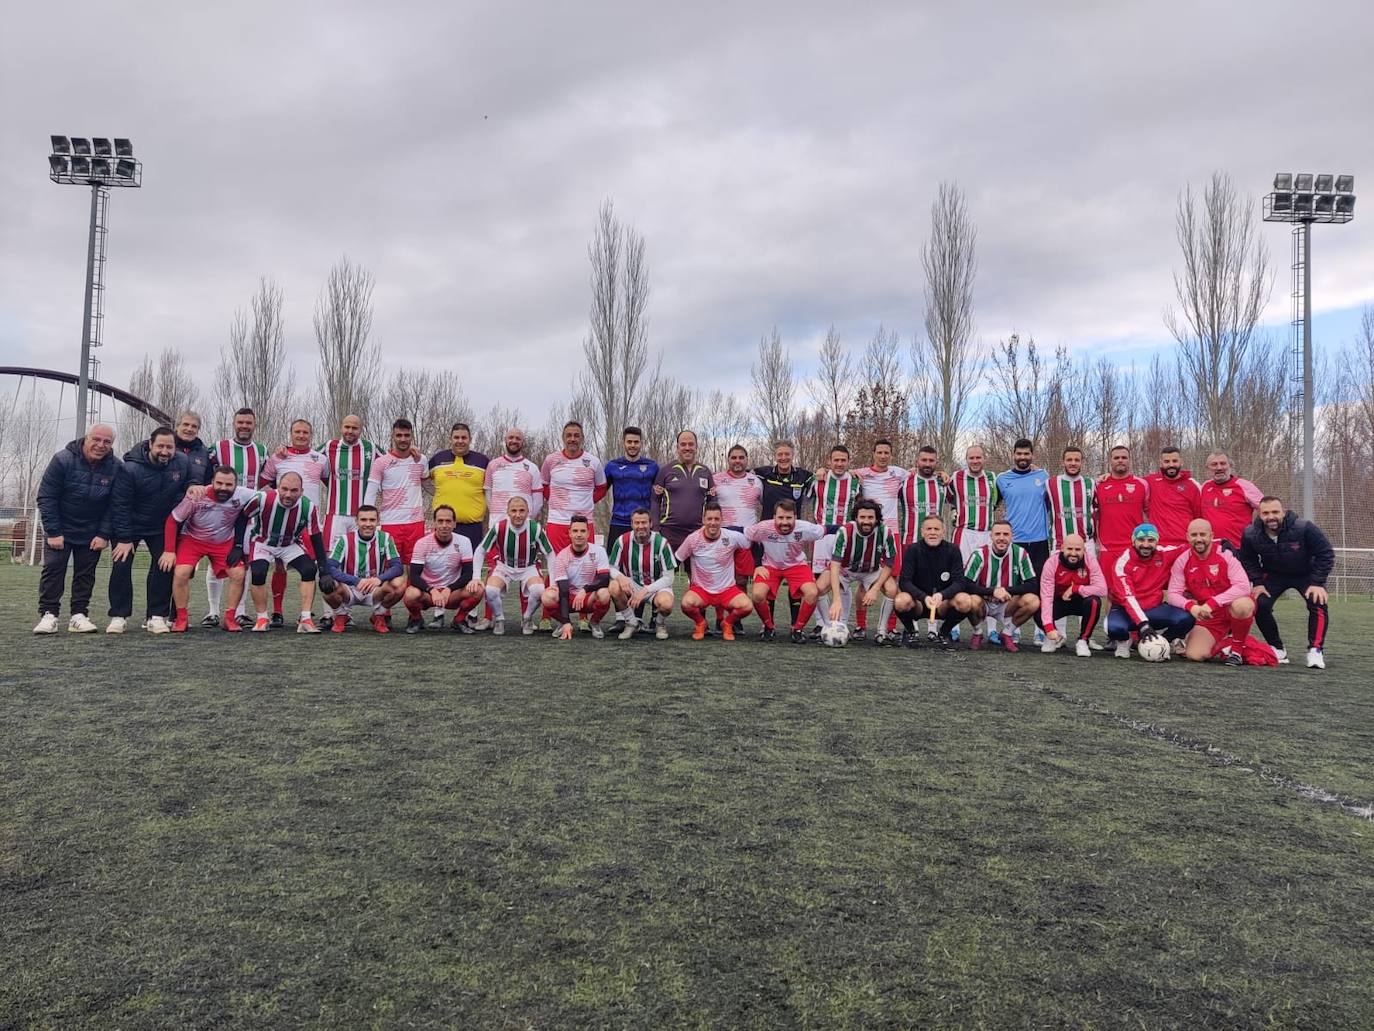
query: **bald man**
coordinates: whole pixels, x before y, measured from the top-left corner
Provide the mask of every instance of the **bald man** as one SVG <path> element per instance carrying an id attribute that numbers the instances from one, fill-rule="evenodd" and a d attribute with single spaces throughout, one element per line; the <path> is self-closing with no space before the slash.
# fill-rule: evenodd
<path id="1" fill-rule="evenodd" d="M 1222 657 L 1228 666 L 1244 666 L 1243 646 L 1254 620 L 1255 604 L 1250 594 L 1251 584 L 1238 557 L 1215 540 L 1211 523 L 1206 518 L 1195 518 L 1187 526 L 1189 548 L 1176 558 L 1171 568 L 1167 599 L 1169 603 L 1185 610 L 1194 617 L 1196 624 L 1185 640 L 1185 656 L 1192 661 L 1204 661 L 1215 656 Z"/>
<path id="2" fill-rule="evenodd" d="M 1100 618 L 1107 593 L 1106 580 L 1094 554 L 1087 548 L 1085 539 L 1080 534 L 1066 534 L 1060 549 L 1048 557 L 1040 575 L 1040 606 L 1038 615 L 1045 638 L 1041 651 L 1048 653 L 1056 651 L 1066 643 L 1066 634 L 1057 629 L 1056 622 L 1071 616 L 1078 616 L 1081 624 L 1074 650 L 1079 657 L 1091 657 L 1090 638 Z"/>

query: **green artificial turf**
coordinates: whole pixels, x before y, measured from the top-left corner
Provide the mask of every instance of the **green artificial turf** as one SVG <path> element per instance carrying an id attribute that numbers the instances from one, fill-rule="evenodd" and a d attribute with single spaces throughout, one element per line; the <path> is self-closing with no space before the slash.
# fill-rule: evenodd
<path id="1" fill-rule="evenodd" d="M 1374 1025 L 1374 823 L 1284 786 L 1299 781 L 1366 803 L 1374 796 L 1369 689 L 1374 606 L 1356 601 L 1334 607 L 1329 670 L 1242 670 L 1076 657 L 688 641 L 680 618 L 670 642 L 427 635 L 145 635 L 33 638 L 35 573 L 6 567 L 0 580 L 0 1027 L 218 1026 L 539 1027 L 579 1026 L 1354 1027 Z M 1302 605 L 1288 600 L 1284 628 L 1300 644 Z M 103 627 L 103 583 L 92 610 Z"/>

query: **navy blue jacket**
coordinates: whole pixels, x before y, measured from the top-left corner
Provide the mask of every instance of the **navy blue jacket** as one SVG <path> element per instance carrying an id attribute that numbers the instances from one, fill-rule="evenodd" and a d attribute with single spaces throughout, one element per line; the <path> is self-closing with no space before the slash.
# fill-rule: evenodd
<path id="1" fill-rule="evenodd" d="M 37 497 L 45 536 L 63 536 L 67 544 L 88 545 L 94 537 L 112 538 L 110 503 L 121 464 L 112 453 L 93 465 L 82 454 L 82 438 L 69 443 L 51 459 L 43 475 Z"/>
<path id="2" fill-rule="evenodd" d="M 178 452 L 186 457 L 190 465 L 190 483 L 197 485 L 208 485 L 213 478 L 213 471 L 216 463 L 199 436 L 188 443 L 175 436 L 175 445 Z"/>
<path id="3" fill-rule="evenodd" d="M 124 463 L 116 479 L 111 504 L 111 516 L 114 535 L 112 543 L 126 543 L 154 535 L 161 537 L 166 518 L 181 499 L 192 482 L 190 461 L 183 453 L 175 452 L 166 466 L 156 465 L 150 456 L 150 444 L 146 441 L 124 455 Z"/>
<path id="4" fill-rule="evenodd" d="M 1243 532 L 1239 558 L 1252 584 L 1260 586 L 1270 579 L 1298 581 L 1324 587 L 1334 565 L 1334 550 L 1324 533 L 1313 523 L 1298 517 L 1291 511 L 1286 511 L 1276 539 L 1272 539 L 1258 517 Z"/>

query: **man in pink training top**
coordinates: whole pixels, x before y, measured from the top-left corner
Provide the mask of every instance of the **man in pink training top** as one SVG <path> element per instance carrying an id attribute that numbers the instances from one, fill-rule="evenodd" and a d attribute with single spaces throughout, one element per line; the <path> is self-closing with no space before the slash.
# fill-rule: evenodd
<path id="1" fill-rule="evenodd" d="M 1080 534 L 1071 533 L 1064 536 L 1062 547 L 1050 556 L 1040 574 L 1040 604 L 1037 615 L 1045 635 L 1042 651 L 1047 653 L 1057 651 L 1067 640 L 1055 623 L 1072 615 L 1080 618 L 1080 630 L 1075 649 L 1079 657 L 1091 657 L 1090 638 L 1100 617 L 1107 594 L 1106 580 L 1096 558 Z"/>
<path id="2" fill-rule="evenodd" d="M 701 528 L 690 533 L 676 550 L 675 556 L 680 565 L 690 561 L 689 586 L 681 601 L 681 610 L 694 622 L 693 640 L 702 640 L 706 634 L 705 614 L 708 609 L 718 607 L 724 611 L 721 627 L 722 640 L 734 641 L 734 624 L 751 609 L 749 599 L 735 581 L 735 552 L 750 549 L 750 544 L 743 534 L 724 528 L 721 505 L 713 498 L 706 501 L 703 508 Z"/>

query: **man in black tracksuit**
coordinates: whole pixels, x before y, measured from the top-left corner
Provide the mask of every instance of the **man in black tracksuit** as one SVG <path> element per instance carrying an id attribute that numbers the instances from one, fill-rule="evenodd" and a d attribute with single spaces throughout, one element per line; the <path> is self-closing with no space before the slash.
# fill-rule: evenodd
<path id="1" fill-rule="evenodd" d="M 904 628 L 900 643 L 912 648 L 918 645 L 914 619 L 924 614 L 941 621 L 936 641 L 943 650 L 952 646 L 948 631 L 972 609 L 974 602 L 966 587 L 963 561 L 959 548 L 945 539 L 943 520 L 931 514 L 922 522 L 919 538 L 904 550 L 899 581 L 899 591 L 894 606 Z"/>
<path id="2" fill-rule="evenodd" d="M 186 456 L 177 451 L 173 430 L 161 426 L 153 432 L 149 440 L 126 454 L 123 466 L 116 480 L 111 505 L 111 517 L 114 534 L 114 564 L 109 582 L 110 616 L 120 621 L 111 632 L 122 632 L 124 621 L 131 615 L 133 602 L 132 569 L 135 552 L 140 542 L 147 546 L 151 559 L 147 580 L 147 605 L 148 629 L 155 633 L 166 632 L 171 598 L 172 568 L 162 569 L 160 563 L 163 551 L 165 520 L 191 484 L 191 466 Z"/>
<path id="3" fill-rule="evenodd" d="M 1243 532 L 1239 558 L 1253 586 L 1252 595 L 1256 602 L 1255 622 L 1266 641 L 1277 653 L 1281 664 L 1288 660 L 1273 612 L 1274 603 L 1290 588 L 1302 594 L 1308 609 L 1308 640 L 1307 667 L 1324 668 L 1324 640 L 1329 626 L 1328 597 L 1325 585 L 1334 565 L 1334 550 L 1325 535 L 1316 525 L 1285 510 L 1282 501 L 1275 497 L 1267 496 L 1261 499 L 1257 517 Z"/>

